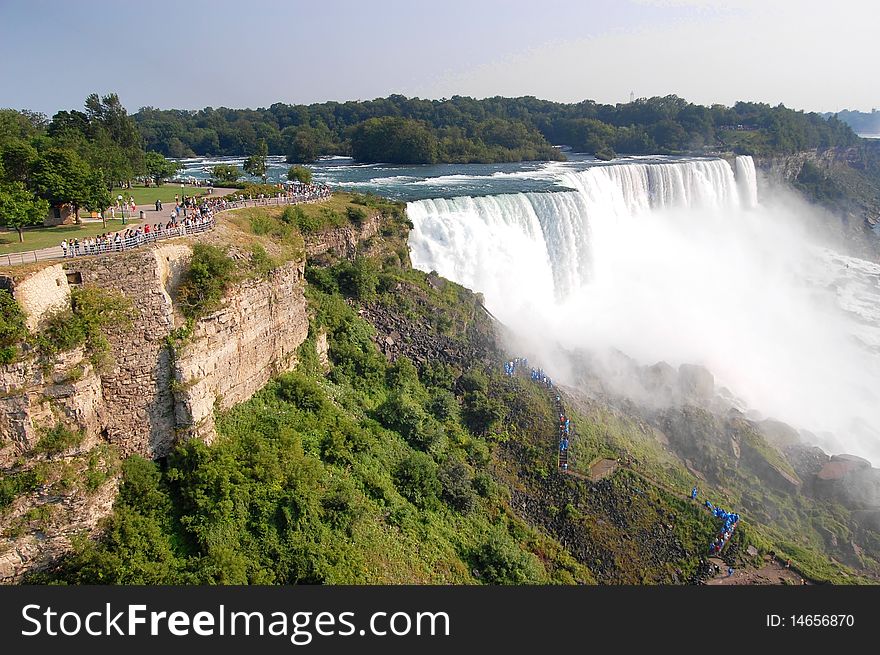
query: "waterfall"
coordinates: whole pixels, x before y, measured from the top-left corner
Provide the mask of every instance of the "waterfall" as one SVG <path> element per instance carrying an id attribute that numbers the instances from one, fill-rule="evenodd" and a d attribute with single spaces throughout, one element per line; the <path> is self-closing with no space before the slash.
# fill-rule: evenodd
<path id="1" fill-rule="evenodd" d="M 750 157 L 737 157 L 733 166 L 722 160 L 597 165 L 581 171 L 559 169 L 558 183 L 571 190 L 423 200 L 408 203 L 411 257 L 416 268 L 440 274 L 485 295 L 487 308 L 513 331 L 534 343 L 556 343 L 568 348 L 614 349 L 647 366 L 657 362 L 702 364 L 750 408 L 827 437 L 820 445 L 880 459 L 880 320 L 867 309 L 880 305 L 880 267 L 865 261 L 820 253 L 803 230 L 802 216 L 816 210 L 776 194 L 758 199 L 754 164 Z"/>
<path id="2" fill-rule="evenodd" d="M 656 210 L 684 209 L 714 211 L 739 208 L 742 186 L 753 189 L 753 182 L 738 182 L 727 162 L 718 159 L 665 164 L 635 164 L 596 166 L 585 171 L 565 173 L 560 176 L 560 183 L 576 191 L 506 194 L 493 196 L 422 200 L 408 203 L 408 214 L 415 226 L 410 239 L 413 263 L 418 269 L 431 270 L 483 292 L 491 301 L 500 285 L 506 286 L 515 278 L 520 289 L 560 300 L 589 281 L 596 272 L 593 254 L 615 226 Z"/>
<path id="3" fill-rule="evenodd" d="M 757 207 L 758 201 L 756 169 L 752 157 L 748 156 L 737 156 L 735 161 L 736 173 L 736 177 L 742 201 L 744 207 L 751 209 Z"/>

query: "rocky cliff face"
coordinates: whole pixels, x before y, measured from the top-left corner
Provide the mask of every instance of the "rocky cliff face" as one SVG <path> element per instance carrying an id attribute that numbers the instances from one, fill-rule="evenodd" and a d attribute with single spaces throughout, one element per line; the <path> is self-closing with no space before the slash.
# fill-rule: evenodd
<path id="1" fill-rule="evenodd" d="M 765 183 L 787 185 L 796 183 L 805 163 L 813 164 L 828 181 L 828 187 L 834 189 L 838 196 L 833 198 L 816 198 L 807 190 L 808 201 L 816 201 L 830 211 L 821 225 L 825 233 L 833 239 L 842 243 L 852 254 L 876 261 L 880 260 L 880 195 L 878 188 L 880 181 L 880 144 L 868 143 L 860 146 L 820 149 L 779 156 L 754 157 L 757 169 L 761 172 Z"/>
<path id="2" fill-rule="evenodd" d="M 383 217 L 382 213 L 374 212 L 358 226 L 347 226 L 312 235 L 306 238 L 306 253 L 309 258 L 314 258 L 329 253 L 352 260 L 356 255 L 360 244 L 378 235 L 382 223 Z"/>
<path id="3" fill-rule="evenodd" d="M 249 398 L 273 376 L 290 369 L 296 364 L 296 350 L 308 335 L 308 320 L 303 293 L 304 268 L 302 262 L 291 262 L 272 272 L 268 280 L 250 281 L 240 286 L 221 310 L 198 321 L 190 340 L 177 350 L 174 364 L 175 424 L 178 430 L 212 441 L 214 436 L 214 408 L 226 409 Z"/>
<path id="4" fill-rule="evenodd" d="M 68 303 L 72 286 L 87 284 L 120 292 L 130 299 L 136 312 L 130 325 L 112 327 L 107 334 L 111 347 L 111 361 L 97 370 L 82 349 L 63 354 L 50 363 L 31 358 L 0 368 L 0 474 L 12 484 L 27 479 L 27 492 L 19 495 L 0 513 L 0 582 L 13 582 L 30 568 L 50 561 L 69 547 L 72 534 L 91 531 L 111 511 L 118 477 L 109 460 L 135 454 L 153 458 L 166 456 L 178 439 L 197 436 L 209 441 L 214 438 L 213 411 L 246 400 L 273 376 L 294 366 L 296 350 L 308 333 L 303 261 L 289 262 L 262 278 L 245 281 L 228 294 L 221 309 L 197 321 L 190 337 L 181 344 L 168 338 L 183 322 L 174 307 L 174 292 L 192 254 L 189 245 L 161 246 L 113 256 L 72 260 L 6 282 L 26 314 L 29 327 L 34 328 L 53 310 Z M 56 427 L 74 436 L 71 447 L 46 452 L 39 447 L 42 436 Z"/>
<path id="5" fill-rule="evenodd" d="M 858 148 L 854 147 L 847 148 L 830 148 L 822 150 L 813 150 L 795 153 L 788 155 L 758 156 L 754 157 L 756 167 L 772 178 L 789 183 L 794 181 L 800 173 L 805 162 L 810 162 L 822 168 L 828 168 L 834 166 L 849 166 L 855 168 L 860 168 L 861 157 Z"/>

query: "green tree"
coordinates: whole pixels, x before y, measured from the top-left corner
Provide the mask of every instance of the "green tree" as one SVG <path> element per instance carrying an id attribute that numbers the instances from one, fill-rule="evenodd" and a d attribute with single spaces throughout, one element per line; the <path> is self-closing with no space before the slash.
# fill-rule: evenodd
<path id="1" fill-rule="evenodd" d="M 155 181 L 156 185 L 159 186 L 166 180 L 174 176 L 174 174 L 182 168 L 181 164 L 167 159 L 159 153 L 155 152 L 149 152 L 145 154 L 144 160 L 146 171 Z"/>
<path id="2" fill-rule="evenodd" d="M 261 140 L 259 144 L 257 153 L 250 156 L 246 159 L 243 165 L 244 171 L 255 177 L 261 177 L 264 183 L 267 179 L 268 164 L 267 166 L 268 147 L 265 140 Z"/>
<path id="3" fill-rule="evenodd" d="M 177 297 L 184 315 L 190 318 L 197 318 L 218 308 L 228 287 L 233 279 L 235 264 L 220 248 L 206 244 L 195 244 L 189 268 L 177 292 Z"/>
<path id="4" fill-rule="evenodd" d="M 88 177 L 84 199 L 83 206 L 91 212 L 100 212 L 103 225 L 106 229 L 106 222 L 105 211 L 113 202 L 111 193 L 104 182 L 104 175 L 101 169 L 91 171 Z"/>
<path id="5" fill-rule="evenodd" d="M 2 162 L 2 178 L 12 182 L 16 181 L 25 183 L 29 182 L 32 168 L 37 158 L 37 151 L 32 145 L 16 138 L 5 144 L 0 151 L 0 162 Z"/>
<path id="6" fill-rule="evenodd" d="M 52 205 L 57 206 L 66 204 L 70 205 L 77 223 L 81 222 L 78 213 L 80 208 L 87 207 L 97 210 L 102 203 L 105 209 L 109 204 L 109 194 L 103 195 L 106 190 L 103 180 L 103 175 L 97 173 L 73 150 L 51 149 L 40 157 L 34 165 L 33 184 L 36 191 Z"/>
<path id="7" fill-rule="evenodd" d="M 241 176 L 241 172 L 236 165 L 228 164 L 219 164 L 214 166 L 211 170 L 214 183 L 219 185 L 226 184 L 233 184 L 237 182 Z"/>
<path id="8" fill-rule="evenodd" d="M 92 155 L 89 159 L 94 168 L 100 168 L 104 171 L 111 189 L 115 182 L 125 181 L 130 184 L 131 177 L 145 172 L 145 155 L 142 145 L 142 139 L 135 122 L 122 104 L 117 94 L 113 93 L 100 97 L 93 93 L 88 96 L 85 102 L 86 116 L 89 122 L 87 135 L 92 146 Z"/>
<path id="9" fill-rule="evenodd" d="M 288 180 L 300 182 L 304 184 L 311 184 L 312 180 L 312 174 L 311 170 L 303 166 L 298 165 L 290 167 L 287 173 Z"/>
<path id="10" fill-rule="evenodd" d="M 289 138 L 286 148 L 286 161 L 289 163 L 312 163 L 318 156 L 319 152 L 318 139 L 314 130 L 308 129 L 298 129 L 293 134 L 292 138 Z"/>
<path id="11" fill-rule="evenodd" d="M 396 117 L 370 118 L 354 128 L 351 138 L 352 156 L 360 161 L 412 164 L 433 163 L 437 161 L 438 151 L 437 138 L 423 122 L 415 120 Z"/>
<path id="12" fill-rule="evenodd" d="M 19 240 L 23 243 L 23 227 L 40 224 L 45 220 L 50 207 L 46 200 L 35 196 L 33 192 L 29 191 L 22 182 L 13 182 L 0 185 L 0 223 L 10 229 L 14 229 L 18 232 Z"/>

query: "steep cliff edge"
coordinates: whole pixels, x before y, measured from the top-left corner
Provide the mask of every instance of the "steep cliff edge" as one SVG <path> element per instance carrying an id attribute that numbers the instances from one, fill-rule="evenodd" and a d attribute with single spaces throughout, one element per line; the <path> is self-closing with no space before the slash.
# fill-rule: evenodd
<path id="1" fill-rule="evenodd" d="M 22 346 L 22 356 L 12 364 L 0 366 L 0 482 L 4 484 L 0 498 L 0 582 L 14 582 L 30 569 L 40 567 L 64 554 L 77 534 L 91 534 L 112 509 L 117 492 L 120 460 L 135 454 L 150 459 L 164 458 L 181 440 L 196 437 L 210 444 L 215 438 L 214 414 L 248 400 L 272 378 L 296 366 L 298 349 L 308 336 L 309 326 L 304 277 L 306 255 L 354 258 L 362 246 L 378 235 L 385 215 L 372 209 L 358 221 L 315 232 L 304 243 L 296 231 L 282 246 L 250 229 L 251 214 L 231 212 L 214 231 L 195 238 L 107 256 L 78 258 L 23 272 L 14 270 L 0 278 L 23 311 L 28 329 L 35 334 L 56 314 L 69 309 L 78 289 L 98 289 L 120 294 L 131 303 L 131 321 L 106 326 L 107 352 L 100 362 L 84 346 L 48 357 L 34 344 Z M 194 319 L 186 319 L 177 303 L 177 291 L 190 269 L 194 243 L 207 243 L 222 248 L 243 270 L 225 294 L 219 307 Z M 252 261 L 257 251 L 264 255 L 258 266 Z"/>
<path id="2" fill-rule="evenodd" d="M 67 467 L 78 458 L 88 460 L 99 445 L 112 450 L 114 459 L 136 453 L 149 458 L 163 458 L 181 437 L 195 435 L 212 441 L 214 405 L 225 408 L 247 399 L 276 374 L 295 364 L 295 351 L 307 336 L 308 324 L 303 287 L 303 261 L 287 262 L 265 277 L 245 281 L 228 294 L 221 309 L 196 321 L 186 345 L 173 349 L 168 338 L 182 324 L 173 304 L 174 290 L 193 252 L 189 245 L 164 245 L 154 248 L 101 258 L 83 258 L 49 267 L 10 283 L 31 327 L 36 329 L 44 317 L 69 301 L 71 289 L 86 286 L 118 291 L 131 301 L 134 310 L 131 323 L 107 328 L 110 361 L 97 368 L 82 347 L 47 361 L 33 354 L 11 365 L 0 367 L 0 465 L 5 480 L 28 479 L 31 490 L 15 498 L 0 516 L 4 538 L 0 553 L 0 581 L 13 581 L 29 568 L 53 558 L 69 546 L 72 534 L 91 530 L 112 509 L 116 477 L 94 489 L 61 490 L 53 470 Z M 57 428 L 78 435 L 76 448 L 46 454 L 39 444 L 47 432 Z M 45 519 L 37 525 L 31 518 L 37 514 Z"/>
<path id="3" fill-rule="evenodd" d="M 822 225 L 829 234 L 846 244 L 853 254 L 874 260 L 880 259 L 880 143 L 868 140 L 859 146 L 818 149 L 784 155 L 754 156 L 756 167 L 771 185 L 777 184 L 796 189 L 809 201 L 825 208 L 834 219 Z"/>

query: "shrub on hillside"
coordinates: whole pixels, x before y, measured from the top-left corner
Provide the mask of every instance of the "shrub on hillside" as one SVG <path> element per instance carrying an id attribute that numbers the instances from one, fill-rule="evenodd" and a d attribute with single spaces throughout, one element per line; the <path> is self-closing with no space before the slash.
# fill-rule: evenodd
<path id="1" fill-rule="evenodd" d="M 7 290 L 0 288 L 0 364 L 7 364 L 13 362 L 18 353 L 18 347 L 28 336 L 24 314 L 17 302 Z"/>
<path id="2" fill-rule="evenodd" d="M 412 452 L 397 464 L 393 472 L 393 477 L 398 490 L 402 495 L 415 505 L 423 509 L 434 505 L 441 490 L 441 486 L 437 476 L 437 468 L 435 462 L 429 455 L 419 452 Z"/>
<path id="3" fill-rule="evenodd" d="M 55 312 L 47 318 L 41 331 L 35 338 L 37 345 L 44 354 L 49 355 L 71 350 L 84 345 L 91 355 L 96 365 L 104 364 L 103 359 L 109 350 L 109 343 L 105 335 L 105 329 L 110 326 L 123 327 L 130 323 L 133 313 L 133 308 L 130 300 L 118 292 L 91 286 L 85 286 L 71 291 L 70 307 Z"/>
<path id="4" fill-rule="evenodd" d="M 234 279 L 235 264 L 219 247 L 198 243 L 193 245 L 193 254 L 189 268 L 177 292 L 177 299 L 186 318 L 196 319 L 219 308 L 226 290 Z"/>
<path id="5" fill-rule="evenodd" d="M 505 585 L 539 584 L 541 577 L 540 564 L 533 554 L 522 551 L 518 546 L 506 533 L 495 532 L 475 551 L 473 558 L 483 580 L 490 584 Z"/>

